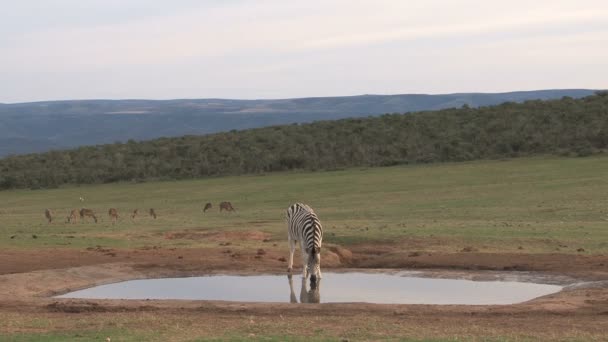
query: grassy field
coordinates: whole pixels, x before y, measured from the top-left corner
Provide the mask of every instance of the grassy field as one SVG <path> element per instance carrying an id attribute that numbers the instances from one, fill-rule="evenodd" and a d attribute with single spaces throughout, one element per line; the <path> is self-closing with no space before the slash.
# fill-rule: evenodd
<path id="1" fill-rule="evenodd" d="M 168 247 L 203 247 L 210 243 L 202 239 L 167 239 L 166 235 L 179 232 L 256 230 L 271 233 L 277 240 L 285 237 L 284 212 L 287 206 L 296 201 L 308 203 L 317 211 L 324 225 L 326 242 L 344 245 L 372 242 L 422 241 L 421 250 L 436 251 L 458 251 L 467 245 L 483 251 L 542 253 L 546 252 L 575 253 L 581 248 L 592 254 L 608 252 L 608 157 L 591 157 L 587 158 L 540 158 L 363 169 L 313 173 L 289 173 L 136 184 L 114 184 L 31 191 L 25 190 L 0 192 L 0 248 L 45 248 L 50 247 L 83 248 L 98 245 L 117 248 L 133 248 L 154 245 Z M 101 218 L 100 223 L 64 223 L 68 210 L 82 206 L 94 209 Z M 236 213 L 218 213 L 218 202 L 230 200 L 237 209 Z M 107 213 L 110 207 L 116 207 L 121 215 L 118 224 L 112 225 Z M 44 218 L 44 208 L 50 208 L 56 215 L 55 221 L 49 225 Z M 202 208 L 206 202 L 213 202 L 214 208 L 203 215 Z M 148 208 L 155 208 L 158 215 L 156 221 L 146 214 Z M 130 211 L 139 208 L 140 216 L 133 221 L 130 217 Z"/>
<path id="2" fill-rule="evenodd" d="M 258 231 L 269 233 L 276 242 L 286 241 L 284 213 L 287 206 L 296 201 L 306 202 L 315 208 L 324 224 L 325 242 L 349 246 L 360 244 L 392 244 L 421 251 L 456 252 L 468 246 L 480 252 L 529 253 L 607 254 L 608 248 L 608 157 L 583 158 L 540 158 L 363 169 L 313 173 L 286 173 L 185 181 L 72 187 L 49 190 L 0 192 L 0 248 L 16 250 L 54 248 L 80 249 L 98 246 L 129 249 L 154 246 L 179 248 L 218 247 L 218 241 L 204 238 L 168 238 L 176 235 L 204 237 L 206 233 L 229 231 Z M 198 341 L 200 336 L 220 340 L 238 340 L 255 339 L 267 341 L 300 340 L 375 340 L 390 337 L 418 341 L 516 341 L 541 339 L 583 341 L 604 338 L 593 332 L 586 333 L 586 317 L 572 324 L 572 316 L 538 318 L 538 324 L 573 325 L 566 337 L 527 322 L 537 316 L 514 315 L 473 317 L 442 313 L 441 319 L 449 321 L 439 325 L 434 313 L 426 316 L 370 315 L 363 311 L 347 316 L 321 314 L 278 318 L 268 314 L 210 313 L 160 311 L 89 313 L 21 312 L 17 310 L 0 311 L 0 341 L 102 341 L 109 335 L 113 341 L 171 340 Z M 81 206 L 95 209 L 101 222 L 64 223 L 67 212 Z M 244 240 L 230 246 L 232 250 L 258 248 L 260 240 Z M 227 200 L 233 203 L 237 213 L 219 213 L 218 202 Z M 122 216 L 114 226 L 107 214 L 109 207 L 117 208 Z M 57 216 L 52 224 L 46 223 L 44 208 L 50 208 Z M 206 213 L 201 210 L 206 202 L 213 202 L 214 208 Z M 156 210 L 158 218 L 154 219 L 145 214 L 150 207 Z M 140 217 L 131 220 L 130 213 L 139 208 Z M 287 244 L 277 243 L 277 249 L 286 249 Z M 601 316 L 584 316 L 599 322 Z"/>

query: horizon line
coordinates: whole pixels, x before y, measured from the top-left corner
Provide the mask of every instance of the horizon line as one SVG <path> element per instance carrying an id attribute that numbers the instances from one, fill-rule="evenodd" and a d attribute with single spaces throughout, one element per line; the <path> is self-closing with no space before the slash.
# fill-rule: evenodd
<path id="1" fill-rule="evenodd" d="M 546 89 L 519 90 L 492 92 L 478 92 L 480 91 L 466 92 L 438 93 L 408 93 L 386 94 L 370 94 L 344 95 L 322 96 L 289 97 L 281 98 L 241 98 L 205 97 L 195 98 L 191 97 L 158 99 L 142 98 L 92 98 L 70 99 L 42 100 L 19 102 L 0 102 L 0 105 L 15 105 L 58 102 L 98 101 L 163 101 L 214 100 L 243 101 L 272 101 L 304 99 L 339 98 L 370 96 L 406 96 L 410 95 L 419 96 L 441 96 L 475 94 L 499 94 L 520 93 L 531 92 L 554 91 L 606 91 L 608 88 L 601 89 L 587 88 L 548 88 Z"/>

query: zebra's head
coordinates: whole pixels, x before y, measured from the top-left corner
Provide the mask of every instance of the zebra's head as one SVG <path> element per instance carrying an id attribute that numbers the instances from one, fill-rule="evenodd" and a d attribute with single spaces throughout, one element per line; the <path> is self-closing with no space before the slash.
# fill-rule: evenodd
<path id="1" fill-rule="evenodd" d="M 319 246 L 315 246 L 308 250 L 309 257 L 308 258 L 308 269 L 311 275 L 310 277 L 311 283 L 316 283 L 317 279 L 317 275 L 320 274 L 320 248 Z"/>

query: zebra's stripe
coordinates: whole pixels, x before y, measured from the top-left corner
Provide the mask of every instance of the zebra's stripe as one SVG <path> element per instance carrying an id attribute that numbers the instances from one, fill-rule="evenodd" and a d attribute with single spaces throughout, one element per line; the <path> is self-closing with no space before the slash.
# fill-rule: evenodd
<path id="1" fill-rule="evenodd" d="M 319 219 L 312 209 L 307 205 L 300 203 L 296 203 L 289 207 L 287 211 L 287 217 L 289 230 L 289 238 L 295 241 L 300 241 L 310 251 L 314 248 L 320 249 L 322 242 L 322 227 Z"/>

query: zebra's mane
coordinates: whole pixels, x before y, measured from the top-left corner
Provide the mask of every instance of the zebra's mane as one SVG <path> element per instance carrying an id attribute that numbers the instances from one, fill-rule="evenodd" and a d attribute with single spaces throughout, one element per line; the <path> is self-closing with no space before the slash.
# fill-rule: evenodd
<path id="1" fill-rule="evenodd" d="M 296 206 L 298 206 L 304 209 L 309 212 L 309 213 L 314 214 L 316 215 L 314 211 L 311 207 L 306 204 L 300 203 L 296 203 Z"/>

